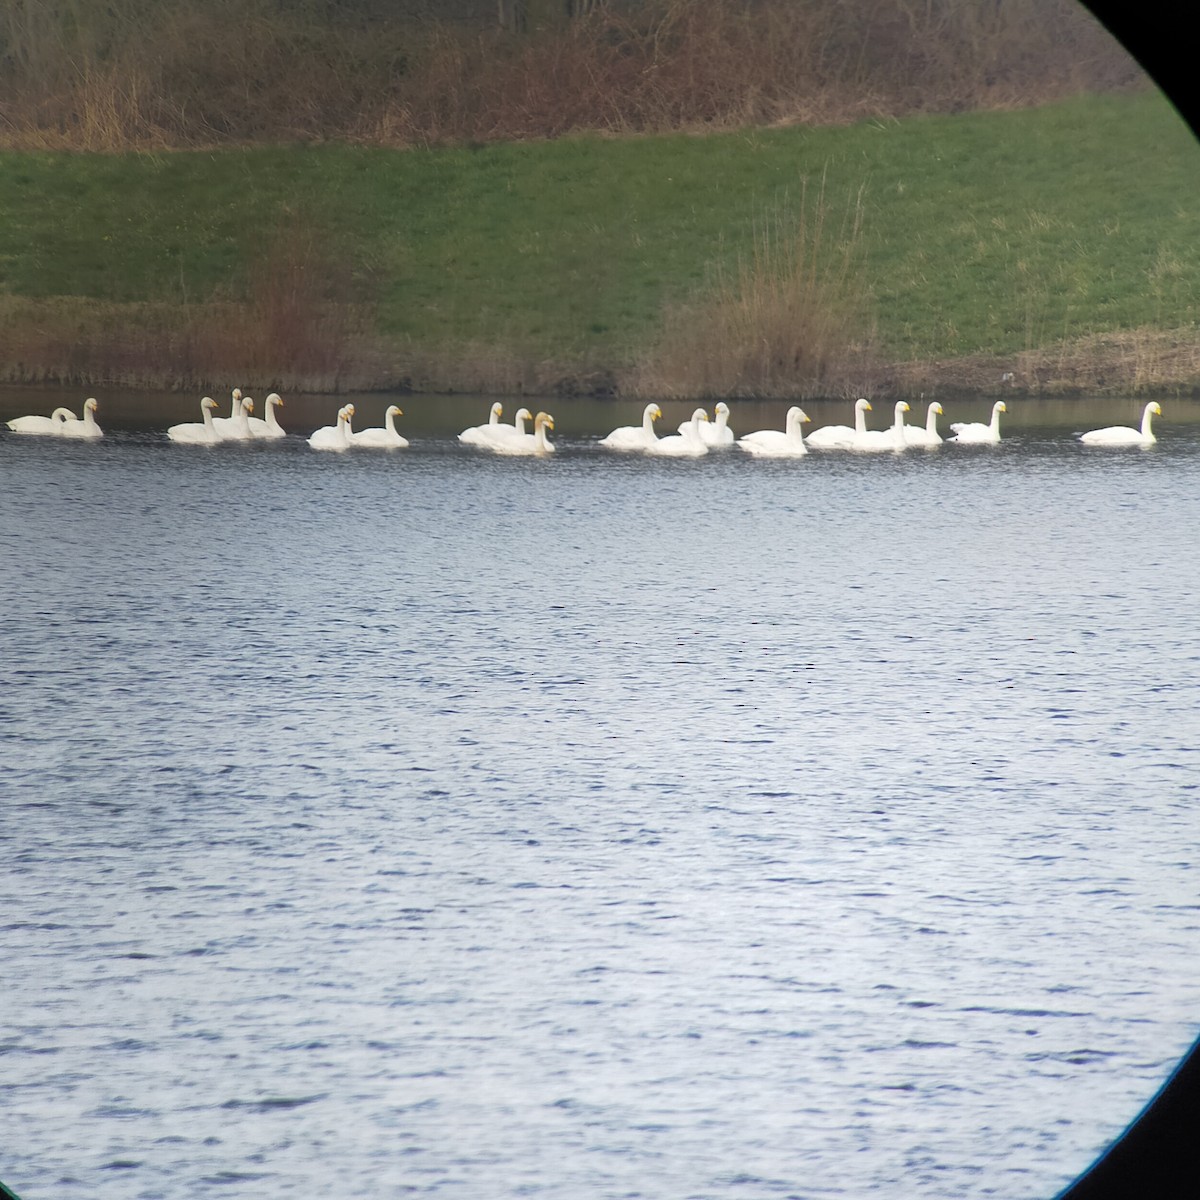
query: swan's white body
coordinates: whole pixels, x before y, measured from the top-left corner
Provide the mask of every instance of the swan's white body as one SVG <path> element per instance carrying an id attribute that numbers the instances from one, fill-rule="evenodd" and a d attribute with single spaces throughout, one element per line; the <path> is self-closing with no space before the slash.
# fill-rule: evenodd
<path id="1" fill-rule="evenodd" d="M 990 423 L 953 423 L 950 427 L 954 435 L 947 440 L 961 443 L 978 444 L 999 443 L 1001 439 L 999 427 L 999 414 L 1007 411 L 1005 402 L 997 401 L 993 407 Z"/>
<path id="2" fill-rule="evenodd" d="M 95 414 L 98 408 L 98 401 L 90 396 L 85 402 L 83 409 L 83 420 L 63 420 L 59 431 L 61 436 L 80 439 L 96 440 L 102 437 L 103 433 L 96 421 Z"/>
<path id="3" fill-rule="evenodd" d="M 905 425 L 904 434 L 909 446 L 936 446 L 941 445 L 942 439 L 937 429 L 937 416 L 944 413 L 940 403 L 934 402 L 928 406 L 926 423 L 925 427 Z"/>
<path id="4" fill-rule="evenodd" d="M 858 452 L 881 452 L 903 450 L 908 447 L 905 431 L 904 414 L 910 410 L 908 403 L 902 400 L 896 403 L 894 410 L 894 420 L 892 426 L 885 430 L 869 430 L 857 437 L 850 448 Z"/>
<path id="5" fill-rule="evenodd" d="M 458 435 L 458 440 L 464 444 L 488 447 L 493 443 L 495 432 L 503 412 L 503 407 L 498 401 L 491 405 L 488 424 L 468 428 Z"/>
<path id="6" fill-rule="evenodd" d="M 65 421 L 76 421 L 74 413 L 65 407 L 55 408 L 50 417 L 35 415 L 22 416 L 8 421 L 6 426 L 13 432 L 25 434 L 58 436 Z"/>
<path id="7" fill-rule="evenodd" d="M 1150 445 L 1158 441 L 1151 430 L 1151 418 L 1155 415 L 1162 416 L 1161 404 L 1152 401 L 1146 405 L 1143 412 L 1140 430 L 1130 427 L 1117 426 L 1098 429 L 1081 434 L 1080 440 L 1084 445 L 1106 446 Z"/>
<path id="8" fill-rule="evenodd" d="M 858 398 L 855 403 L 855 427 L 840 425 L 823 426 L 813 431 L 806 439 L 808 446 L 823 449 L 841 449 L 852 448 L 860 437 L 868 432 L 865 421 L 865 414 L 873 408 L 866 398 Z"/>
<path id="9" fill-rule="evenodd" d="M 628 426 L 616 428 L 600 441 L 599 445 L 608 449 L 623 451 L 639 451 L 646 450 L 659 440 L 654 428 L 654 421 L 662 417 L 662 411 L 656 403 L 649 403 L 644 410 L 641 426 Z"/>
<path id="10" fill-rule="evenodd" d="M 547 439 L 547 431 L 554 428 L 553 416 L 544 412 L 539 412 L 534 419 L 534 433 L 495 440 L 485 447 L 495 453 L 505 455 L 546 455 L 554 452 L 555 448 Z"/>
<path id="11" fill-rule="evenodd" d="M 286 437 L 286 432 L 278 422 L 274 409 L 284 403 L 279 394 L 272 392 L 266 397 L 264 402 L 265 418 L 249 417 L 248 422 L 251 434 L 254 438 L 281 438 Z"/>
<path id="12" fill-rule="evenodd" d="M 679 457 L 699 457 L 708 453 L 708 447 L 704 441 L 700 429 L 701 424 L 708 421 L 707 412 L 703 409 L 695 409 L 690 421 L 683 425 L 683 433 L 656 440 L 653 445 L 647 447 L 647 453 L 660 456 Z"/>
<path id="13" fill-rule="evenodd" d="M 520 443 L 526 438 L 533 435 L 527 434 L 525 427 L 526 422 L 535 419 L 529 409 L 522 407 L 515 413 L 513 426 L 502 422 L 490 427 L 491 431 L 490 438 L 491 448 L 513 441 Z"/>
<path id="14" fill-rule="evenodd" d="M 787 412 L 784 431 L 774 430 L 757 431 L 744 436 L 737 441 L 738 446 L 751 454 L 762 457 L 799 457 L 808 453 L 801 427 L 802 423 L 811 420 L 799 407 L 793 406 Z"/>
<path id="15" fill-rule="evenodd" d="M 213 417 L 213 424 L 218 436 L 230 440 L 238 440 L 242 413 L 243 391 L 236 386 L 231 393 L 231 412 L 228 418 Z"/>
<path id="16" fill-rule="evenodd" d="M 711 448 L 716 447 L 732 446 L 735 441 L 733 431 L 728 427 L 729 407 L 724 401 L 716 404 L 714 421 L 702 423 L 696 427 L 699 436 L 706 446 Z M 691 421 L 684 421 L 679 426 L 679 434 L 686 434 Z"/>
<path id="17" fill-rule="evenodd" d="M 167 435 L 170 440 L 178 444 L 197 445 L 214 445 L 222 441 L 214 428 L 212 413 L 217 403 L 210 397 L 204 396 L 201 401 L 202 422 L 178 424 L 168 428 Z"/>
<path id="18" fill-rule="evenodd" d="M 213 423 L 220 441 L 250 441 L 253 437 L 249 423 L 249 416 L 253 412 L 254 402 L 250 397 L 243 397 L 240 402 L 239 417 L 231 423 L 228 419 L 214 418 Z"/>
<path id="19" fill-rule="evenodd" d="M 348 404 L 338 410 L 336 426 L 328 426 L 317 429 L 308 439 L 308 445 L 314 450 L 343 451 L 350 448 L 352 434 L 350 424 L 354 411 L 353 404 Z"/>
<path id="20" fill-rule="evenodd" d="M 395 430 L 394 418 L 399 415 L 403 415 L 402 411 L 397 405 L 391 405 L 386 409 L 383 427 L 367 429 L 351 435 L 350 439 L 353 447 L 380 448 L 390 449 L 407 447 L 410 442 Z"/>

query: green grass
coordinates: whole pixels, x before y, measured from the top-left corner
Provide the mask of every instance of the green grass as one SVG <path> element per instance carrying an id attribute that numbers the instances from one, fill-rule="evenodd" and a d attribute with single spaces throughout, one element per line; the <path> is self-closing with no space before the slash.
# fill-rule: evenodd
<path id="1" fill-rule="evenodd" d="M 1081 99 L 1043 109 L 876 122 L 843 128 L 758 130 L 701 137 L 581 138 L 427 151 L 393 151 L 336 145 L 108 156 L 55 153 L 0 154 L 0 294 L 36 299 L 74 295 L 105 302 L 193 302 L 247 296 L 271 240 L 297 222 L 320 230 L 326 256 L 352 293 L 374 302 L 379 333 L 406 346 L 494 345 L 565 361 L 626 363 L 657 337 L 665 305 L 683 302 L 705 286 L 717 265 L 749 255 L 755 229 L 824 178 L 825 205 L 838 218 L 865 184 L 865 268 L 870 311 L 883 352 L 900 360 L 1020 351 L 1081 334 L 1142 327 L 1185 328 L 1200 315 L 1200 148 L 1170 106 L 1157 95 Z"/>

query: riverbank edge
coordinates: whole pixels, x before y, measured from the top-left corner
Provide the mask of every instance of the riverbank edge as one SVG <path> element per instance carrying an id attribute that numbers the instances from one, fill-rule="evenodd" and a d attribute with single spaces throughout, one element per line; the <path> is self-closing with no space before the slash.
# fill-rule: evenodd
<path id="1" fill-rule="evenodd" d="M 369 393 L 694 400 L 833 400 L 860 395 L 909 399 L 941 395 L 1059 397 L 1089 396 L 1200 397 L 1200 328 L 1113 330 L 1005 355 L 979 354 L 888 362 L 866 348 L 860 357 L 850 356 L 834 375 L 799 386 L 782 378 L 776 386 L 709 392 L 647 386 L 638 363 L 521 358 L 502 347 L 468 345 L 437 350 L 390 346 L 375 339 L 354 339 L 330 363 L 296 368 L 257 358 L 200 371 L 180 358 L 169 340 L 133 351 L 131 347 L 60 332 L 58 353 L 42 358 L 13 346 L 0 366 L 0 386 L 77 386 L 92 389 L 126 387 L 185 393 L 227 390 L 229 378 L 268 379 L 273 389 L 299 394 Z"/>

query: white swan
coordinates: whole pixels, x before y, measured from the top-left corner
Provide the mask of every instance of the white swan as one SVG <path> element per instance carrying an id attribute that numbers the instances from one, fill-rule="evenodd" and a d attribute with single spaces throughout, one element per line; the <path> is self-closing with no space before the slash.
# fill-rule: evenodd
<path id="1" fill-rule="evenodd" d="M 806 441 L 809 446 L 824 449 L 843 449 L 852 447 L 859 437 L 868 432 L 865 421 L 865 413 L 873 410 L 870 402 L 864 398 L 858 398 L 855 403 L 855 424 L 853 428 L 843 425 L 824 426 L 815 430 L 807 436 Z"/>
<path id="2" fill-rule="evenodd" d="M 618 427 L 600 440 L 599 445 L 608 449 L 623 451 L 643 451 L 659 440 L 654 428 L 654 420 L 662 418 L 662 411 L 656 403 L 650 403 L 645 406 L 641 425 Z"/>
<path id="3" fill-rule="evenodd" d="M 254 407 L 254 401 L 249 397 L 243 397 L 240 401 L 238 418 L 234 420 L 219 418 L 214 418 L 213 423 L 220 441 L 250 441 L 253 437 L 249 423 L 249 419 Z"/>
<path id="4" fill-rule="evenodd" d="M 350 421 L 354 413 L 354 404 L 348 404 L 338 409 L 336 426 L 327 426 L 319 428 L 308 438 L 308 445 L 315 450 L 343 451 L 350 448 Z"/>
<path id="5" fill-rule="evenodd" d="M 461 443 L 469 445 L 488 446 L 492 443 L 495 430 L 503 413 L 503 408 L 501 402 L 494 402 L 490 409 L 488 424 L 468 428 L 458 435 L 458 439 Z"/>
<path id="6" fill-rule="evenodd" d="M 942 406 L 936 402 L 931 402 L 927 410 L 927 419 L 925 427 L 905 425 L 904 434 L 909 446 L 939 446 L 943 440 L 938 432 L 936 422 L 937 416 L 943 414 Z"/>
<path id="7" fill-rule="evenodd" d="M 15 418 L 8 421 L 6 426 L 13 432 L 24 434 L 47 435 L 56 436 L 60 434 L 63 422 L 76 420 L 75 413 L 64 407 L 59 407 L 54 409 L 50 417 L 31 415 Z"/>
<path id="8" fill-rule="evenodd" d="M 243 391 L 238 387 L 234 387 L 231 392 L 231 412 L 228 418 L 214 417 L 213 422 L 219 436 L 225 436 L 228 430 L 231 436 L 237 436 L 242 413 L 241 405 L 243 397 Z"/>
<path id="9" fill-rule="evenodd" d="M 993 406 L 990 424 L 976 423 L 953 423 L 950 427 L 954 435 L 947 440 L 954 442 L 978 444 L 997 443 L 1001 440 L 999 428 L 999 414 L 1007 411 L 1005 402 L 997 401 Z"/>
<path id="10" fill-rule="evenodd" d="M 739 439 L 736 444 L 745 451 L 760 457 L 799 457 L 808 453 L 801 427 L 802 423 L 811 420 L 798 406 L 793 406 L 787 410 L 784 431 L 766 430 L 750 433 Z"/>
<path id="11" fill-rule="evenodd" d="M 1151 429 L 1151 418 L 1156 415 L 1161 417 L 1162 411 L 1160 403 L 1152 401 L 1145 406 L 1142 417 L 1140 430 L 1130 427 L 1118 426 L 1106 427 L 1079 434 L 1080 441 L 1086 445 L 1108 446 L 1153 445 L 1157 440 Z"/>
<path id="12" fill-rule="evenodd" d="M 399 406 L 392 404 L 385 410 L 383 427 L 370 428 L 357 433 L 348 434 L 353 447 L 379 448 L 404 448 L 409 446 L 408 440 L 398 433 L 395 427 L 394 418 L 403 414 Z"/>
<path id="13" fill-rule="evenodd" d="M 214 445 L 221 441 L 214 427 L 212 413 L 216 406 L 216 401 L 206 395 L 200 402 L 203 420 L 199 423 L 181 423 L 168 428 L 167 435 L 170 440 L 178 444 L 201 445 Z"/>
<path id="14" fill-rule="evenodd" d="M 653 445 L 647 447 L 647 453 L 660 456 L 687 457 L 699 457 L 708 453 L 708 447 L 702 437 L 700 430 L 701 423 L 708 421 L 707 411 L 699 407 L 693 413 L 691 420 L 683 425 L 685 432 L 656 440 Z"/>
<path id="15" fill-rule="evenodd" d="M 258 438 L 281 438 L 286 437 L 286 432 L 278 422 L 274 409 L 278 406 L 283 406 L 284 402 L 278 393 L 272 392 L 266 396 L 264 403 L 266 418 L 248 417 L 248 423 L 252 437 Z"/>
<path id="16" fill-rule="evenodd" d="M 504 443 L 514 440 L 518 441 L 532 435 L 527 434 L 525 427 L 526 422 L 534 420 L 533 415 L 528 408 L 522 407 L 515 413 L 513 426 L 500 422 L 493 426 L 489 426 L 491 448 L 495 448 L 495 444 Z"/>
<path id="17" fill-rule="evenodd" d="M 555 447 L 547 439 L 547 431 L 555 429 L 552 415 L 539 411 L 534 419 L 534 433 L 498 439 L 484 446 L 488 450 L 501 455 L 545 455 L 555 452 Z"/>
<path id="18" fill-rule="evenodd" d="M 908 443 L 906 439 L 904 414 L 910 410 L 908 403 L 900 399 L 895 405 L 893 423 L 887 430 L 868 430 L 856 438 L 850 449 L 861 452 L 881 452 L 907 449 Z"/>
<path id="19" fill-rule="evenodd" d="M 98 408 L 98 401 L 93 397 L 89 397 L 85 402 L 83 408 L 84 415 L 82 420 L 64 420 L 61 424 L 59 432 L 61 436 L 82 439 L 96 440 L 102 437 L 103 433 L 96 421 L 95 414 Z"/>
<path id="20" fill-rule="evenodd" d="M 702 423 L 696 428 L 701 439 L 708 447 L 732 446 L 735 440 L 733 432 L 728 426 L 729 408 L 725 402 L 719 402 L 715 409 L 715 419 L 711 422 Z M 680 434 L 686 434 L 690 421 L 680 423 L 678 429 Z"/>

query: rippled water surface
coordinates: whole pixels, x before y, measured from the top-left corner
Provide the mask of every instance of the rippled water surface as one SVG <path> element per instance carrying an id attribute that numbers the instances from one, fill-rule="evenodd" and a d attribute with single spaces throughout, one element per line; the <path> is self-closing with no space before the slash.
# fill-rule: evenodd
<path id="1" fill-rule="evenodd" d="M 611 457 L 585 436 L 564 436 L 552 461 L 489 460 L 433 435 L 401 454 L 317 455 L 297 436 L 278 444 L 188 451 L 151 429 L 117 428 L 96 445 L 0 436 L 0 790 L 1 1124 L 5 1181 L 27 1200 L 292 1196 L 318 1189 L 346 1197 L 585 1198 L 1045 1197 L 1067 1183 L 1137 1113 L 1196 1034 L 1199 879 L 1193 867 L 1200 735 L 1196 530 L 1200 524 L 1200 426 L 1163 424 L 1152 451 L 1084 452 L 1069 429 L 1014 417 L 1000 447 L 760 463 L 733 453 L 685 463 Z"/>

